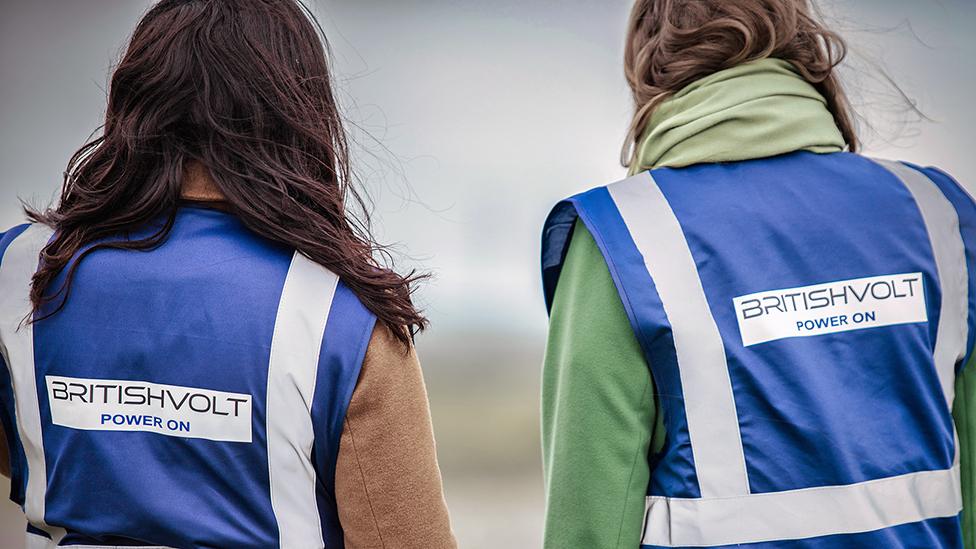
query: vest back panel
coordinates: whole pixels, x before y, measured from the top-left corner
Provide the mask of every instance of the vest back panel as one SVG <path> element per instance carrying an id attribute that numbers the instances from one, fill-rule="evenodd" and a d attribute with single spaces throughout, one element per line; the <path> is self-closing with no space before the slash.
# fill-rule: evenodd
<path id="1" fill-rule="evenodd" d="M 335 509 L 333 478 L 342 424 L 375 319 L 335 276 L 292 251 L 255 236 L 230 214 L 198 207 L 181 207 L 171 233 L 162 245 L 148 252 L 98 249 L 77 263 L 76 276 L 62 310 L 32 325 L 33 364 L 9 356 L 10 397 L 26 401 L 25 371 L 32 370 L 41 437 L 41 456 L 26 460 L 25 478 L 44 479 L 35 486 L 24 480 L 25 506 L 34 533 L 64 543 L 117 544 L 137 542 L 175 547 L 291 547 L 296 531 L 309 536 L 304 543 L 341 547 L 342 536 Z M 20 440 L 30 437 L 30 419 L 15 416 Z M 18 407 L 17 416 L 31 413 Z M 50 287 L 63 283 L 63 274 Z"/>
<path id="2" fill-rule="evenodd" d="M 814 502 L 804 494 L 827 487 L 853 487 L 837 498 L 876 498 L 880 480 L 893 491 L 912 482 L 915 474 L 937 471 L 946 505 L 924 519 L 957 515 L 958 476 L 951 406 L 954 374 L 973 345 L 973 260 L 976 219 L 972 201 L 947 177 L 899 164 L 888 166 L 848 153 L 821 155 L 801 152 L 763 160 L 656 170 L 578 195 L 557 206 L 547 222 L 543 245 L 543 276 L 550 305 L 573 224 L 580 218 L 600 246 L 652 372 L 663 412 L 667 438 L 662 454 L 654 457 L 648 504 L 663 500 L 669 514 L 662 522 L 673 525 L 681 520 L 721 523 L 721 516 L 740 517 L 737 534 L 691 534 L 700 545 L 720 546 L 723 539 L 741 543 L 804 537 L 828 538 L 812 534 L 844 534 L 876 528 L 837 525 L 836 531 L 768 536 L 760 520 L 751 534 L 744 512 L 779 500 L 797 509 Z M 863 523 L 896 527 L 889 515 Z"/>

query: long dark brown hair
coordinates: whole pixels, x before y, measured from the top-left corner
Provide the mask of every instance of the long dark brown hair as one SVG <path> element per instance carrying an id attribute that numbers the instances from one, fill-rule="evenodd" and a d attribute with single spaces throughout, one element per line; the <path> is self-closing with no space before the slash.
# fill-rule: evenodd
<path id="1" fill-rule="evenodd" d="M 807 0 L 636 0 L 631 13 L 625 47 L 625 74 L 635 102 L 635 112 L 622 155 L 622 162 L 627 166 L 633 159 L 634 146 L 641 138 L 656 107 L 662 102 L 696 80 L 743 63 L 771 57 L 787 61 L 823 95 L 850 152 L 857 152 L 859 145 L 852 109 L 835 70 L 846 56 L 847 46 L 842 37 L 826 27 Z"/>
<path id="2" fill-rule="evenodd" d="M 160 245 L 168 236 L 175 216 L 187 167 L 194 161 L 204 166 L 225 198 L 228 208 L 254 233 L 293 248 L 336 273 L 379 319 L 404 343 L 428 322 L 410 300 L 414 283 L 426 275 L 400 275 L 392 270 L 390 254 L 371 237 L 366 203 L 351 183 L 349 152 L 341 116 L 333 94 L 324 35 L 313 15 L 297 0 L 161 0 L 146 13 L 134 31 L 126 51 L 111 78 L 105 122 L 101 134 L 82 146 L 68 162 L 59 204 L 44 211 L 27 208 L 29 218 L 55 228 L 55 238 L 42 250 L 41 267 L 33 277 L 31 297 L 35 312 L 59 299 L 60 304 L 40 319 L 58 312 L 68 297 L 75 269 L 86 255 L 103 248 L 146 250 Z M 167 220 L 159 231 L 140 241 L 120 237 L 159 218 Z M 64 269 L 68 271 L 58 288 L 47 288 Z"/>

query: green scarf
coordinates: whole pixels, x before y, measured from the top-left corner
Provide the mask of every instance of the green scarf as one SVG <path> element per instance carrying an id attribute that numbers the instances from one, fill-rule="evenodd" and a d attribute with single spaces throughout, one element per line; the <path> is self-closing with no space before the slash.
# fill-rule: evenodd
<path id="1" fill-rule="evenodd" d="M 678 167 L 701 163 L 726 162 L 768 157 L 800 150 L 823 153 L 844 151 L 845 142 L 821 94 L 797 72 L 789 62 L 770 58 L 744 64 L 712 74 L 689 85 L 661 104 L 654 112 L 638 145 L 636 159 L 631 168 L 631 175 L 640 171 L 663 166 Z"/>

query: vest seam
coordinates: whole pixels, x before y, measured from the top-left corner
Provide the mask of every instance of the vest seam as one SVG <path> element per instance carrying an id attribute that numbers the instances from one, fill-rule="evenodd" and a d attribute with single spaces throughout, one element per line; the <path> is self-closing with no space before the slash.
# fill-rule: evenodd
<path id="1" fill-rule="evenodd" d="M 639 461 L 642 457 L 646 459 L 649 454 L 653 433 L 647 442 L 647 448 L 645 449 L 638 447 L 634 454 L 634 458 L 632 463 L 627 485 L 628 491 L 632 485 L 636 469 L 639 465 Z M 622 540 L 625 523 L 625 517 L 629 502 L 629 498 L 625 497 L 624 510 L 620 517 L 617 538 L 614 546 L 619 548 Z M 641 401 L 643 402 L 648 393 L 650 382 L 650 373 L 648 373 L 648 378 L 644 386 L 641 397 Z M 637 535 L 642 538 L 644 526 L 642 523 L 641 531 Z M 645 502 L 645 509 L 641 512 L 646 518 L 646 499 Z M 626 547 L 630 547 L 629 543 Z"/>
<path id="2" fill-rule="evenodd" d="M 353 455 L 356 461 L 356 467 L 359 472 L 359 476 L 370 512 L 374 528 L 379 539 L 381 548 L 386 548 L 376 511 L 374 508 L 367 481 L 365 472 L 362 465 L 356 445 L 353 425 L 353 421 L 347 416 L 345 422 L 346 428 L 349 433 L 349 437 L 352 448 Z"/>

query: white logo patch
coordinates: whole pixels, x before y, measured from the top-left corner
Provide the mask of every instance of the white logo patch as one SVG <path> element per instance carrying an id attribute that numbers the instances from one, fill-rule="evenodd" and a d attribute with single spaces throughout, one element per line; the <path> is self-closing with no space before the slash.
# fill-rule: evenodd
<path id="1" fill-rule="evenodd" d="M 75 378 L 49 375 L 45 377 L 53 424 L 77 429 L 113 431 L 148 431 L 170 436 L 237 442 L 252 442 L 251 410 L 252 395 L 135 381 Z"/>
<path id="2" fill-rule="evenodd" d="M 744 347 L 790 337 L 803 337 L 900 324 L 924 322 L 928 321 L 923 288 L 922 273 L 908 273 L 846 280 L 808 286 L 768 291 L 741 296 L 732 299 Z"/>

